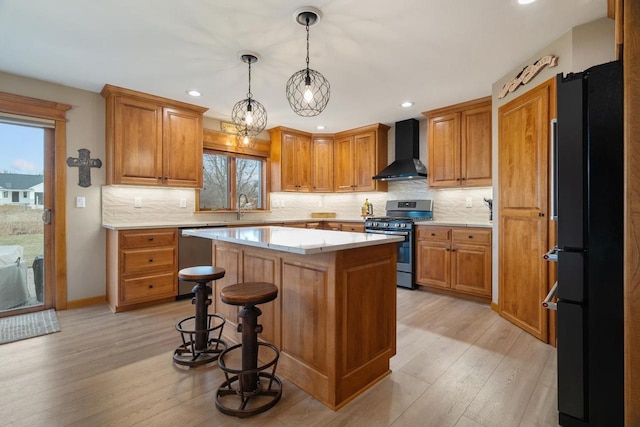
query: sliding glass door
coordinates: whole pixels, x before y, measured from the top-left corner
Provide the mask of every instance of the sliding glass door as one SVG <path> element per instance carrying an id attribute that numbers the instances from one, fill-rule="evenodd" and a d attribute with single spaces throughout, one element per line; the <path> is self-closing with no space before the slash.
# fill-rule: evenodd
<path id="1" fill-rule="evenodd" d="M 46 122 L 35 122 L 28 119 L 0 117 L 0 316 L 43 309 L 45 301 L 45 225 L 50 211 L 46 209 L 46 201 L 48 196 L 45 191 L 48 170 L 45 159 L 46 140 L 51 138 L 53 131 Z"/>

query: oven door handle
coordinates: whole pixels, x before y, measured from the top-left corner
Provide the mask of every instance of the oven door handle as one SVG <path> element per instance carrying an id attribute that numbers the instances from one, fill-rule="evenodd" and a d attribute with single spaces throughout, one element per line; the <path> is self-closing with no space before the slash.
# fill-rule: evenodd
<path id="1" fill-rule="evenodd" d="M 378 234 L 395 235 L 408 236 L 409 234 L 409 232 L 397 232 L 393 231 L 375 230 L 365 230 L 365 233 Z"/>

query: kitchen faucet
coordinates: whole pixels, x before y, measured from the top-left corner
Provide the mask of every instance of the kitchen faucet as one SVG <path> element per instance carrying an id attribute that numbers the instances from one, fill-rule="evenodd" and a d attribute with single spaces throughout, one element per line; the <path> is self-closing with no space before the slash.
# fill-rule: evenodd
<path id="1" fill-rule="evenodd" d="M 241 204 L 241 200 L 244 195 L 245 203 L 245 204 L 248 203 L 248 198 L 246 194 L 244 193 L 240 193 L 238 197 L 237 210 L 237 219 L 240 220 L 244 214 L 244 213 L 242 210 L 243 205 Z"/>

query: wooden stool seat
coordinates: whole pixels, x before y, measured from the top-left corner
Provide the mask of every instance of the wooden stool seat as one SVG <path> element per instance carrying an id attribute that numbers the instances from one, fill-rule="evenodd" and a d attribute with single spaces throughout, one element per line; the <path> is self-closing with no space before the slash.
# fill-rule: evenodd
<path id="1" fill-rule="evenodd" d="M 225 276 L 225 270 L 221 268 L 210 266 L 196 266 L 182 269 L 178 272 L 178 277 L 184 281 L 199 282 L 208 282 L 212 280 L 217 280 Z"/>
<path id="2" fill-rule="evenodd" d="M 222 289 L 220 293 L 221 300 L 225 303 L 232 305 L 236 305 L 241 306 L 262 304 L 274 300 L 277 296 L 278 292 L 278 288 L 273 284 L 262 282 L 247 282 L 227 286 Z"/>

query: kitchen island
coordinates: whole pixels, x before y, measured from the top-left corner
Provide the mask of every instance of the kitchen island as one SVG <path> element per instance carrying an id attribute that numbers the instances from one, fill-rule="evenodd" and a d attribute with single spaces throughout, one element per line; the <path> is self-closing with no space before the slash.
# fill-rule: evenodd
<path id="1" fill-rule="evenodd" d="M 389 359 L 396 353 L 396 269 L 397 243 L 404 237 L 370 234 L 267 226 L 219 229 L 185 230 L 185 234 L 213 240 L 212 265 L 226 269 L 225 277 L 214 282 L 212 310 L 225 316 L 229 324 L 224 331 L 226 338 L 235 343 L 241 342 L 237 329 L 237 307 L 222 303 L 219 297 L 221 288 L 234 283 L 258 281 L 276 284 L 279 290 L 278 299 L 259 306 L 263 313 L 259 320 L 263 327 L 260 339 L 276 345 L 281 351 L 278 373 L 332 409 L 337 410 L 389 373 Z"/>

